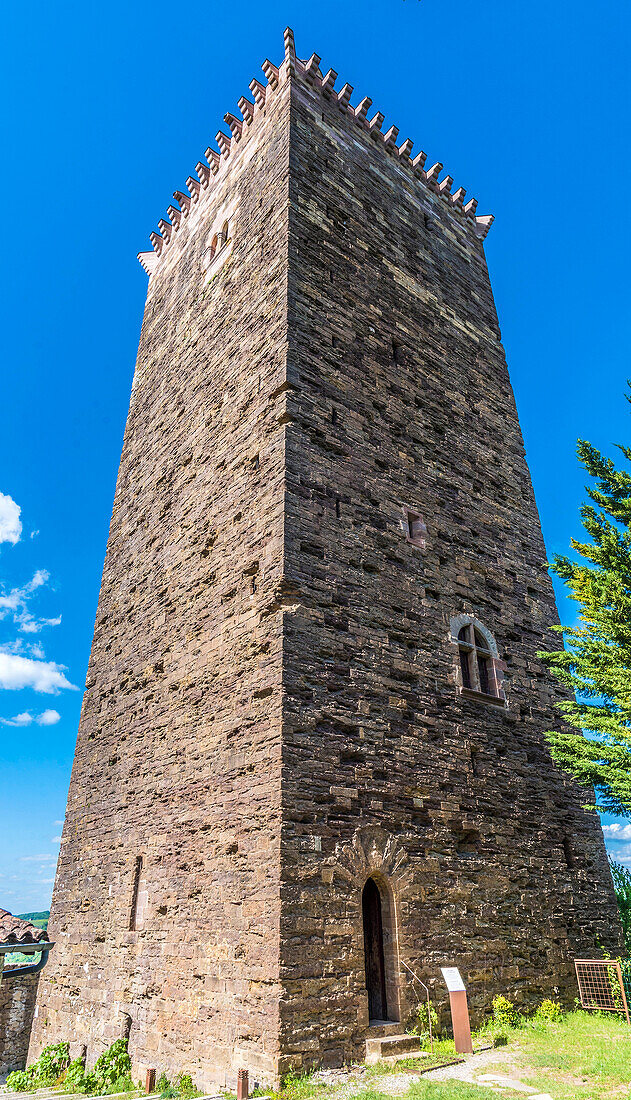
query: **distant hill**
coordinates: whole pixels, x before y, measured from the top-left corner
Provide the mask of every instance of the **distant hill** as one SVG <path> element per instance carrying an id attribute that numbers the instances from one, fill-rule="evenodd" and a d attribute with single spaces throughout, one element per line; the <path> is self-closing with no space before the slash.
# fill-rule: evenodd
<path id="1" fill-rule="evenodd" d="M 48 923 L 50 912 L 48 909 L 48 911 L 44 911 L 16 914 L 17 917 L 28 921 L 36 927 L 46 930 Z"/>

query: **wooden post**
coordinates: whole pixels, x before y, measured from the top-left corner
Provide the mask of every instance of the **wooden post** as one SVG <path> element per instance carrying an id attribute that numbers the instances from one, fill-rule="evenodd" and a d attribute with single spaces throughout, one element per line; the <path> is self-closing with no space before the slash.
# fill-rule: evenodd
<path id="1" fill-rule="evenodd" d="M 248 1100 L 249 1094 L 249 1084 L 248 1069 L 238 1069 L 237 1088 L 237 1100 Z"/>

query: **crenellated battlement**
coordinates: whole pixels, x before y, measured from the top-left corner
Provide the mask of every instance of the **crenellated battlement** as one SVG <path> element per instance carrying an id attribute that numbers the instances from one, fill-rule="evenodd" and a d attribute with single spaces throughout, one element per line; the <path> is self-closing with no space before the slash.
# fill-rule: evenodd
<path id="1" fill-rule="evenodd" d="M 406 168 L 434 194 L 442 198 L 455 215 L 464 220 L 479 239 L 485 238 L 494 219 L 493 215 L 476 215 L 477 201 L 474 197 L 465 203 L 466 190 L 460 186 L 453 192 L 453 178 L 448 175 L 441 176 L 443 164 L 437 161 L 426 169 L 427 154 L 423 151 L 412 157 L 413 143 L 409 138 L 398 145 L 399 129 L 393 125 L 384 133 L 383 126 L 386 117 L 380 112 L 368 117 L 373 100 L 365 96 L 355 107 L 350 103 L 354 88 L 347 82 L 336 92 L 338 73 L 331 68 L 323 75 L 320 69 L 321 58 L 314 52 L 307 61 L 297 58 L 293 31 L 288 27 L 284 33 L 285 57 L 279 68 L 266 58 L 261 67 L 267 84 L 255 78 L 248 85 L 254 101 L 242 96 L 237 103 L 241 118 L 228 112 L 223 117 L 230 134 L 220 130 L 215 137 L 217 149 L 209 147 L 205 152 L 206 162 L 201 161 L 196 166 L 197 177 L 190 176 L 186 182 L 188 193 L 177 190 L 172 194 L 178 206 L 170 205 L 167 210 L 168 219 L 160 219 L 157 232 L 149 234 L 153 251 L 138 253 L 138 259 L 149 275 L 155 271 L 160 257 L 195 205 L 210 191 L 214 179 L 223 171 L 234 149 L 265 110 L 268 99 L 289 77 L 297 77 L 339 108 L 341 116 L 367 133 L 384 152 Z"/>

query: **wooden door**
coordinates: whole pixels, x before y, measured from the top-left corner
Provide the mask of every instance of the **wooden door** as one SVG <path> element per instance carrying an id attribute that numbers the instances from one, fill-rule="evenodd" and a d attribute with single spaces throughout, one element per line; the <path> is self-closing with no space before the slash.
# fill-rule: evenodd
<path id="1" fill-rule="evenodd" d="M 387 1009 L 382 918 L 381 899 L 378 887 L 373 879 L 369 878 L 363 890 L 362 902 L 366 982 L 369 1004 L 369 1017 L 371 1021 L 387 1020 Z"/>

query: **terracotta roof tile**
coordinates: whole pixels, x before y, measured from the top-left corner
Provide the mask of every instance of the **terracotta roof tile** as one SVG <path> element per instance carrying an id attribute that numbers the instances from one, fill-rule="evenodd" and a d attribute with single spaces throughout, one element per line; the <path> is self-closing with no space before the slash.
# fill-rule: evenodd
<path id="1" fill-rule="evenodd" d="M 4 909 L 0 909 L 0 944 L 6 943 L 13 944 L 29 944 L 39 942 L 47 942 L 47 932 L 43 929 L 38 928 L 29 922 L 14 916 Z"/>

